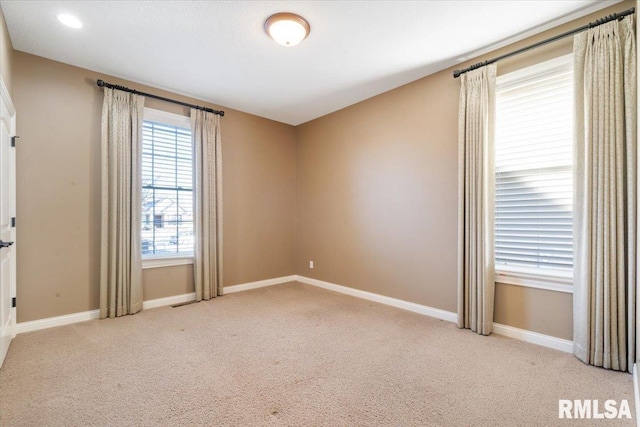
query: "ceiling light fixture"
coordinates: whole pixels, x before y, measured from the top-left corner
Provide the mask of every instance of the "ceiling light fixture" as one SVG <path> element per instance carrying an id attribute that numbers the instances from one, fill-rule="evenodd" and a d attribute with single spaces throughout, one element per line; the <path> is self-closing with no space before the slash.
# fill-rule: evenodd
<path id="1" fill-rule="evenodd" d="M 58 20 L 65 25 L 68 26 L 72 28 L 78 29 L 82 27 L 82 24 L 80 20 L 74 16 L 69 14 L 63 13 L 65 14 L 61 14 L 57 15 Z"/>
<path id="2" fill-rule="evenodd" d="M 277 13 L 271 16 L 265 21 L 264 28 L 268 35 L 281 45 L 290 47 L 298 44 L 306 38 L 310 32 L 310 24 L 303 18 L 297 14 L 284 12 L 282 13 Z"/>

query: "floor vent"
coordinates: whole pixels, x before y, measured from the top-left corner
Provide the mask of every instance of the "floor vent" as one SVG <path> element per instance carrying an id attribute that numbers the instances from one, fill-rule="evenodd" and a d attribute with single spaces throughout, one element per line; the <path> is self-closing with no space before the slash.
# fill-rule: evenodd
<path id="1" fill-rule="evenodd" d="M 184 306 L 195 303 L 197 301 L 193 300 L 195 301 L 189 301 L 173 305 L 171 305 L 172 308 L 176 308 Z"/>

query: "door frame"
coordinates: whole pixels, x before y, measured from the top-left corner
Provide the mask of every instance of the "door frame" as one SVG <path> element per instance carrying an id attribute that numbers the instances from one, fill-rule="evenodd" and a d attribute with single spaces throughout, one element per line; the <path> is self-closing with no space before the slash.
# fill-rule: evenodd
<path id="1" fill-rule="evenodd" d="M 7 106 L 11 121 L 9 124 L 9 133 L 10 137 L 15 136 L 16 132 L 16 110 L 8 90 L 1 75 L 0 76 L 0 100 Z M 16 243 L 11 248 L 13 255 L 11 263 L 11 275 L 12 279 L 10 285 L 10 298 L 16 298 L 17 279 L 16 262 L 17 251 L 16 248 Z M 12 196 L 13 212 L 12 216 L 15 217 L 16 203 L 16 154 L 14 148 L 13 157 L 13 183 Z M 14 339 L 17 333 L 16 328 L 17 314 L 16 307 L 12 307 L 10 312 L 11 316 L 11 320 L 9 325 L 11 336 Z M 15 243 L 16 241 L 16 229 L 13 227 L 12 238 Z"/>

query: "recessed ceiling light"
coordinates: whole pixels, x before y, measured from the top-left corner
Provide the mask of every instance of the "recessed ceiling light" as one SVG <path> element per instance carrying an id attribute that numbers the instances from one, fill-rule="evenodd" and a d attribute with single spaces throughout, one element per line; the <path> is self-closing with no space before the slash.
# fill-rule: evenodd
<path id="1" fill-rule="evenodd" d="M 69 14 L 64 13 L 62 14 L 57 15 L 58 20 L 65 25 L 66 25 L 72 28 L 76 28 L 77 29 L 82 27 L 82 24 L 78 18 L 74 16 Z"/>
<path id="2" fill-rule="evenodd" d="M 271 38 L 281 45 L 290 47 L 298 44 L 306 38 L 310 32 L 310 25 L 305 19 L 298 15 L 291 13 L 283 13 L 285 12 L 272 15 L 265 21 L 264 28 Z"/>

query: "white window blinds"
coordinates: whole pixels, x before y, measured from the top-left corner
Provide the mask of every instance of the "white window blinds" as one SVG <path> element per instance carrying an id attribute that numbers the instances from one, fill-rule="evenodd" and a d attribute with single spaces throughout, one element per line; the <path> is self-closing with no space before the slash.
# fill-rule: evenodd
<path id="1" fill-rule="evenodd" d="M 166 116 L 167 113 L 158 112 L 152 113 L 147 109 L 143 123 L 142 188 L 142 252 L 144 257 L 155 256 L 192 256 L 194 244 L 193 229 L 193 161 L 191 132 L 188 118 Z"/>
<path id="2" fill-rule="evenodd" d="M 564 277 L 571 276 L 573 261 L 572 203 L 573 181 L 573 74 L 572 55 L 563 57 L 499 77 L 497 82 L 495 151 L 496 185 L 495 218 L 495 270 Z"/>

